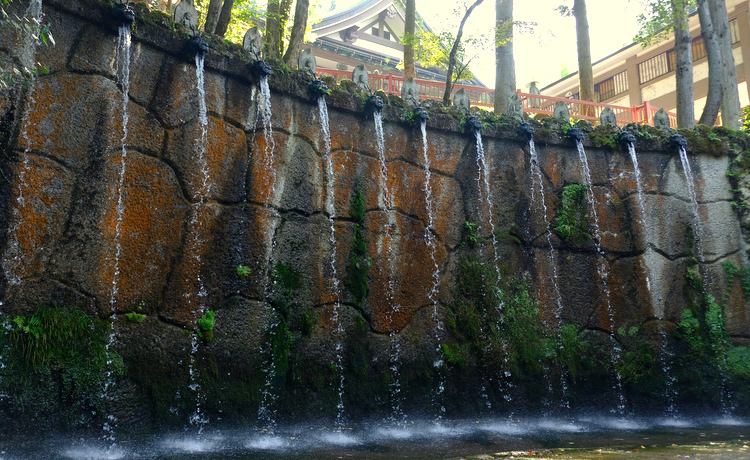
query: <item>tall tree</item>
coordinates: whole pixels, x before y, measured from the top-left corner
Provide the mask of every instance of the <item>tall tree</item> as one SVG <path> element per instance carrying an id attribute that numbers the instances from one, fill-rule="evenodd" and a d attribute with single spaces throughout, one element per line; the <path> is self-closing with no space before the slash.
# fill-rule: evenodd
<path id="1" fill-rule="evenodd" d="M 675 47 L 676 63 L 675 68 L 677 105 L 677 125 L 681 128 L 691 128 L 695 125 L 694 110 L 694 100 L 692 54 L 692 42 L 689 30 L 687 7 L 683 0 L 671 0 L 674 16 Z"/>
<path id="2" fill-rule="evenodd" d="M 405 17 L 404 36 L 402 42 L 404 49 L 404 76 L 406 79 L 411 78 L 416 78 L 415 59 L 416 20 L 416 11 L 415 0 L 405 0 Z"/>
<path id="3" fill-rule="evenodd" d="M 295 10 L 294 19 L 291 31 L 290 40 L 283 58 L 283 61 L 288 65 L 293 66 L 298 59 L 303 46 L 305 32 L 307 25 L 308 12 L 309 4 L 309 0 L 297 0 Z"/>
<path id="4" fill-rule="evenodd" d="M 269 0 L 266 12 L 266 27 L 264 45 L 264 54 L 267 59 L 277 59 L 281 58 L 284 44 L 283 38 L 291 7 L 292 0 Z"/>
<path id="5" fill-rule="evenodd" d="M 476 7 L 480 5 L 484 0 L 476 0 L 466 10 L 459 25 L 455 40 L 452 47 L 449 55 L 448 64 L 446 75 L 445 91 L 443 99 L 443 104 L 449 105 L 453 87 L 453 75 L 457 60 L 457 55 L 459 50 L 464 27 L 467 20 Z"/>
<path id="6" fill-rule="evenodd" d="M 723 77 L 721 73 L 721 54 L 718 41 L 713 26 L 707 0 L 698 0 L 698 11 L 701 29 L 701 34 L 706 52 L 709 72 L 708 77 L 708 91 L 704 108 L 699 121 L 700 124 L 711 126 L 715 124 L 721 106 L 723 93 Z"/>
<path id="7" fill-rule="evenodd" d="M 591 59 L 589 27 L 585 0 L 574 0 L 572 9 L 566 5 L 561 5 L 555 8 L 564 16 L 572 16 L 575 18 L 576 28 L 578 68 L 579 90 L 579 99 L 584 101 L 595 102 L 595 98 L 592 61 Z M 589 116 L 594 116 L 594 108 L 590 106 L 583 106 L 583 114 Z"/>
<path id="8" fill-rule="evenodd" d="M 576 22 L 577 50 L 578 62 L 579 92 L 579 98 L 584 101 L 595 102 L 594 84 L 593 77 L 593 69 L 591 59 L 589 28 L 585 0 L 574 0 L 573 12 Z M 594 115 L 592 106 L 586 106 L 584 113 L 590 116 Z"/>
<path id="9" fill-rule="evenodd" d="M 496 73 L 494 99 L 494 112 L 497 114 L 507 114 L 511 96 L 516 90 L 515 65 L 513 53 L 513 0 L 496 0 L 496 22 L 495 39 Z"/>
<path id="10" fill-rule="evenodd" d="M 737 78 L 734 59 L 732 49 L 732 41 L 729 26 L 725 0 L 708 0 L 708 4 L 711 16 L 711 20 L 719 43 L 721 54 L 723 82 L 722 88 L 723 94 L 721 109 L 723 126 L 738 128 L 742 126 L 740 119 L 741 113 L 737 83 Z"/>
<path id="11" fill-rule="evenodd" d="M 692 44 L 688 27 L 688 8 L 695 5 L 695 0 L 645 0 L 646 14 L 641 14 L 638 19 L 641 29 L 635 39 L 645 46 L 669 37 L 669 33 L 673 31 L 675 38 L 675 60 L 677 121 L 678 127 L 689 128 L 695 125 L 694 112 L 693 73 L 692 60 Z"/>

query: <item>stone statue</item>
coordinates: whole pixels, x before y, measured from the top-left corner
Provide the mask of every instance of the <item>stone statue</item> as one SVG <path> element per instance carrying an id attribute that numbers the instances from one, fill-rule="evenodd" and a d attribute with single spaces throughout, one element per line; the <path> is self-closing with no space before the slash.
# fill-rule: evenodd
<path id="1" fill-rule="evenodd" d="M 560 101 L 554 106 L 553 117 L 561 119 L 567 123 L 571 122 L 570 121 L 570 111 L 568 107 L 567 103 Z"/>
<path id="2" fill-rule="evenodd" d="M 362 90 L 370 91 L 368 73 L 363 63 L 353 69 L 352 76 L 352 80 L 356 83 L 358 87 Z"/>
<path id="3" fill-rule="evenodd" d="M 242 46 L 246 50 L 258 59 L 259 59 L 263 46 L 261 34 L 257 26 L 255 26 L 247 30 L 244 36 Z"/>
<path id="4" fill-rule="evenodd" d="M 415 107 L 419 105 L 419 86 L 416 82 L 414 78 L 409 78 L 402 84 L 401 91 L 401 96 L 405 104 L 410 105 Z"/>
<path id="5" fill-rule="evenodd" d="M 600 115 L 600 122 L 602 126 L 611 125 L 617 126 L 617 119 L 615 113 L 611 107 L 605 107 L 602 111 Z"/>
<path id="6" fill-rule="evenodd" d="M 315 78 L 316 72 L 316 60 L 312 50 L 308 48 L 302 51 L 298 59 L 298 68 L 301 70 L 306 70 Z"/>
<path id="7" fill-rule="evenodd" d="M 669 116 L 665 110 L 661 107 L 654 116 L 654 127 L 659 129 L 668 130 L 671 128 L 670 123 Z"/>
<path id="8" fill-rule="evenodd" d="M 513 93 L 511 96 L 509 101 L 507 114 L 515 118 L 523 120 L 523 103 L 520 97 L 517 93 Z"/>
<path id="9" fill-rule="evenodd" d="M 453 100 L 453 105 L 460 110 L 466 111 L 467 113 L 470 112 L 470 100 L 468 95 L 463 88 L 457 91 L 454 95 Z"/>
<path id="10" fill-rule="evenodd" d="M 196 9 L 192 2 L 182 1 L 175 7 L 174 14 L 174 21 L 188 27 L 194 34 L 198 26 L 198 14 Z"/>

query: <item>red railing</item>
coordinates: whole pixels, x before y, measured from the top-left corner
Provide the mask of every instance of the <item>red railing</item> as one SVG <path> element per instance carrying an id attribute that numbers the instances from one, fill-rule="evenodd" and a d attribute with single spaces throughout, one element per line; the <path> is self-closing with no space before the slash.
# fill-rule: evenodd
<path id="1" fill-rule="evenodd" d="M 589 120 L 593 123 L 598 123 L 601 112 L 605 107 L 610 107 L 615 113 L 618 124 L 624 125 L 633 122 L 640 123 L 653 124 L 653 117 L 658 109 L 652 107 L 648 101 L 642 105 L 629 107 L 610 105 L 570 99 L 524 93 L 519 90 L 517 93 L 522 101 L 524 112 L 548 115 L 553 115 L 555 106 L 559 101 L 567 104 L 572 118 Z M 400 95 L 404 77 L 389 75 L 368 74 L 370 88 L 373 92 L 379 90 L 389 94 Z M 494 89 L 465 85 L 454 85 L 453 92 L 463 88 L 469 96 L 472 105 L 491 109 L 494 105 Z M 439 82 L 416 79 L 421 99 L 443 99 L 445 87 L 444 82 Z M 330 76 L 337 82 L 344 79 L 352 79 L 352 74 L 348 71 L 317 69 L 318 76 Z M 676 127 L 676 115 L 668 113 L 671 127 Z"/>

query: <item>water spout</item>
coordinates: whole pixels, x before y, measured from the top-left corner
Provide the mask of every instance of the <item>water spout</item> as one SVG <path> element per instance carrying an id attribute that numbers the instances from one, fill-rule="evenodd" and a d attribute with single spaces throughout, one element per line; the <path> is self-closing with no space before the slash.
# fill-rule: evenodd
<path id="1" fill-rule="evenodd" d="M 380 114 L 385 104 L 382 98 L 374 94 L 371 94 L 365 103 L 365 114 L 381 115 Z"/>
<path id="2" fill-rule="evenodd" d="M 135 12 L 129 1 L 122 3 L 117 3 L 114 7 L 113 11 L 113 15 L 115 19 L 118 23 L 122 25 L 129 26 L 135 21 Z"/>
<path id="3" fill-rule="evenodd" d="M 198 33 L 191 35 L 188 40 L 187 46 L 191 54 L 202 56 L 209 52 L 209 45 L 207 41 Z"/>

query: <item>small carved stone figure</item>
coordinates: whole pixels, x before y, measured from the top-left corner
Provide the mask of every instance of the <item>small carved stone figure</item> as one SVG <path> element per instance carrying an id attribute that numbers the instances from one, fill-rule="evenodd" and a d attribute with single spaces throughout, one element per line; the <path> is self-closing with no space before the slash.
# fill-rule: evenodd
<path id="1" fill-rule="evenodd" d="M 192 2 L 182 1 L 175 7 L 174 14 L 174 21 L 182 24 L 194 32 L 198 26 L 198 14 L 196 9 Z"/>
<path id="2" fill-rule="evenodd" d="M 663 108 L 660 108 L 654 116 L 654 127 L 659 129 L 670 130 L 670 123 L 669 116 Z"/>
<path id="3" fill-rule="evenodd" d="M 615 113 L 611 107 L 605 107 L 602 111 L 600 115 L 600 122 L 602 126 L 611 125 L 617 125 L 617 121 Z"/>
<path id="4" fill-rule="evenodd" d="M 368 73 L 363 63 L 353 69 L 352 76 L 352 80 L 356 83 L 358 87 L 362 90 L 370 91 Z"/>
<path id="5" fill-rule="evenodd" d="M 316 70 L 316 60 L 312 50 L 308 48 L 301 52 L 298 61 L 298 68 L 301 70 L 305 70 L 310 73 L 314 78 Z"/>
<path id="6" fill-rule="evenodd" d="M 405 104 L 410 105 L 415 107 L 419 105 L 419 87 L 414 78 L 408 78 L 402 85 L 401 92 L 401 96 Z"/>
<path id="7" fill-rule="evenodd" d="M 262 43 L 262 37 L 260 32 L 256 26 L 247 30 L 244 36 L 243 41 L 243 48 L 253 55 L 257 59 L 259 59 L 263 44 Z"/>
<path id="8" fill-rule="evenodd" d="M 523 103 L 521 99 L 518 94 L 515 93 L 511 95 L 508 106 L 508 115 L 523 120 Z"/>
<path id="9" fill-rule="evenodd" d="M 571 122 L 570 121 L 570 110 L 565 102 L 560 101 L 556 103 L 553 113 L 553 117 L 561 119 L 567 123 Z"/>
<path id="10" fill-rule="evenodd" d="M 453 100 L 453 105 L 460 110 L 466 111 L 468 113 L 470 110 L 470 100 L 468 95 L 463 88 L 457 91 L 454 95 Z"/>

